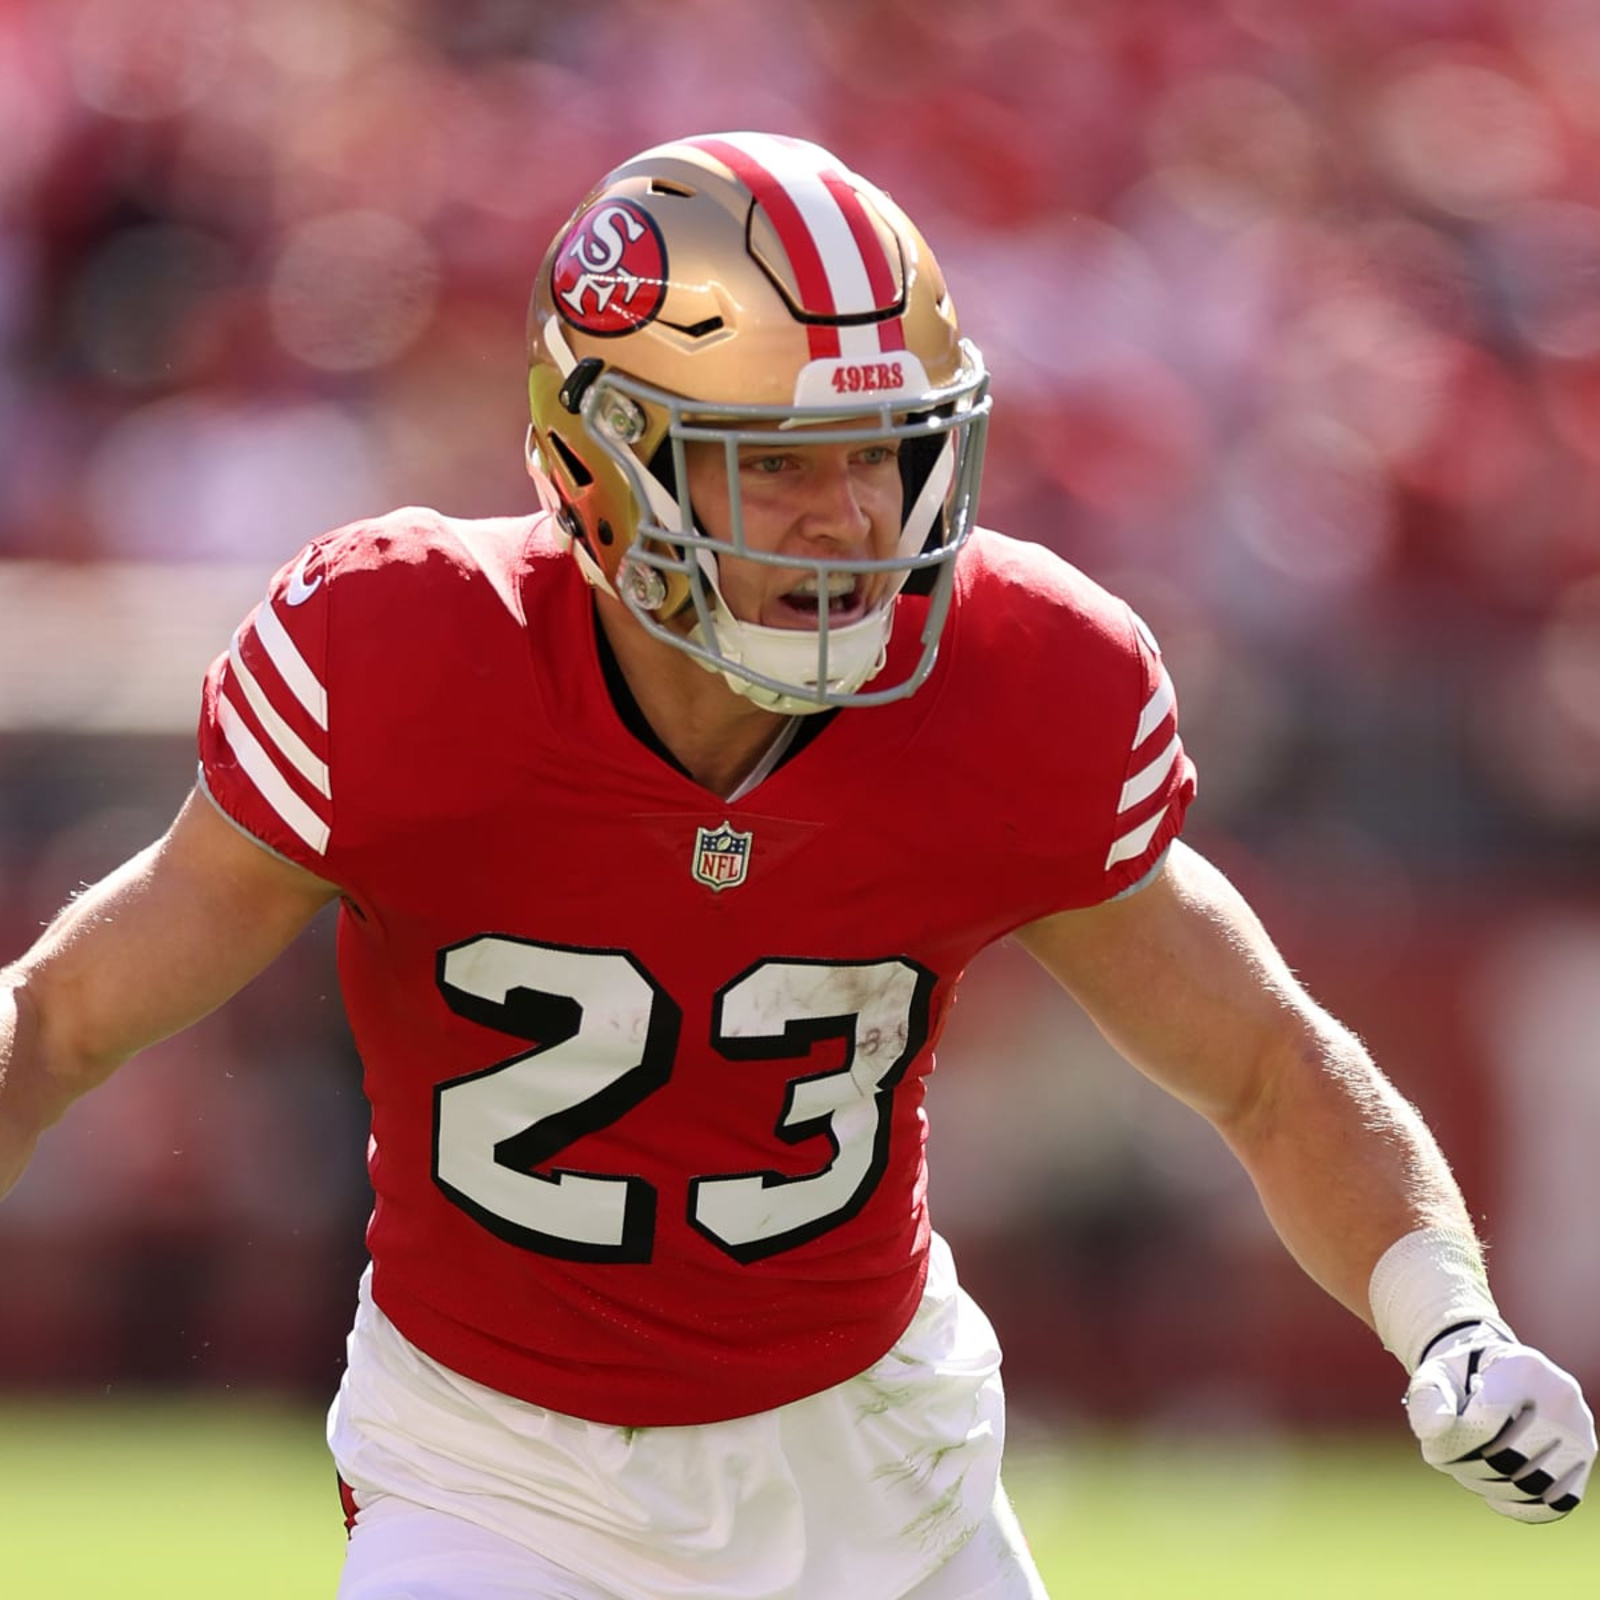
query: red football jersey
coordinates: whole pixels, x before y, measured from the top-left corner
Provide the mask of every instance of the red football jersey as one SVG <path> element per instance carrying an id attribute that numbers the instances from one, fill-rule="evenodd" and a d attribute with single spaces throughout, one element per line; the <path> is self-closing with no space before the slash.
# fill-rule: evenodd
<path id="1" fill-rule="evenodd" d="M 845 711 L 741 800 L 718 799 L 629 732 L 606 687 L 586 580 L 544 519 L 460 523 L 415 508 L 317 540 L 281 572 L 208 677 L 200 733 L 204 780 L 215 802 L 254 837 L 344 889 L 338 938 L 341 985 L 370 1100 L 374 1297 L 407 1338 L 451 1368 L 506 1393 L 576 1416 L 629 1426 L 698 1423 L 774 1407 L 854 1375 L 888 1350 L 916 1308 L 926 1265 L 923 1085 L 959 974 L 979 948 L 1046 913 L 1101 902 L 1144 876 L 1179 829 L 1194 778 L 1177 736 L 1172 689 L 1148 635 L 1130 610 L 1045 549 L 980 531 L 961 554 L 956 595 L 933 676 L 907 701 Z M 890 650 L 900 661 L 914 648 L 925 601 L 903 595 Z"/>

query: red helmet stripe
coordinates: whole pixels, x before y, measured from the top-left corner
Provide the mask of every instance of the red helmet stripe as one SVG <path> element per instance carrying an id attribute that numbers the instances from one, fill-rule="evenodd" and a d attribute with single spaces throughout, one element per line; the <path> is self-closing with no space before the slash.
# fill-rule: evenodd
<path id="1" fill-rule="evenodd" d="M 822 181 L 838 204 L 859 250 L 867 273 L 875 306 L 886 306 L 897 297 L 894 272 L 854 187 L 837 171 L 823 173 Z M 906 348 L 902 319 L 895 317 L 879 326 L 880 348 L 884 350 L 902 350 Z"/>
<path id="2" fill-rule="evenodd" d="M 744 183 L 771 220 L 791 264 L 804 306 L 821 315 L 837 315 L 880 308 L 893 302 L 895 275 L 850 178 L 839 168 L 820 170 L 804 158 L 814 148 L 801 141 L 758 135 L 778 159 L 770 161 L 741 142 L 713 138 L 692 140 L 693 144 L 724 163 Z M 841 349 L 839 329 L 811 324 L 808 329 L 813 359 L 839 355 Z M 905 349 L 900 318 L 876 328 L 878 349 Z M 801 159 L 791 166 L 780 158 L 788 148 Z M 841 312 L 841 289 L 846 304 Z"/>
<path id="3" fill-rule="evenodd" d="M 772 219 L 791 263 L 804 304 L 830 314 L 834 308 L 832 289 L 821 253 L 798 206 L 776 178 L 744 149 L 726 140 L 704 139 L 691 142 L 728 166 Z M 812 324 L 807 327 L 813 359 L 840 354 L 837 330 Z"/>

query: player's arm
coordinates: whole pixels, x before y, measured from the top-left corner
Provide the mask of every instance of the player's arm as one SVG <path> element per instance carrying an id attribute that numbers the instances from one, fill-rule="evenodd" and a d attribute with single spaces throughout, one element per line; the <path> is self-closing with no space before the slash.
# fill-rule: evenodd
<path id="1" fill-rule="evenodd" d="M 1298 982 L 1248 905 L 1219 871 L 1179 841 L 1153 883 L 1119 900 L 1041 920 L 1020 932 L 1020 941 L 1080 1003 L 1111 1043 L 1146 1075 L 1207 1118 L 1243 1164 L 1284 1244 L 1314 1280 L 1376 1329 L 1414 1377 L 1407 1403 L 1426 1456 L 1520 1520 L 1546 1520 L 1578 1503 L 1595 1453 L 1594 1424 L 1573 1381 L 1536 1352 L 1516 1342 L 1494 1305 L 1467 1210 L 1445 1159 L 1420 1116 L 1385 1077 L 1357 1038 L 1315 1003 Z"/>
<path id="2" fill-rule="evenodd" d="M 1348 1308 L 1371 1322 L 1366 1286 L 1385 1248 L 1413 1228 L 1437 1225 L 1470 1232 L 1468 1215 L 1445 1160 L 1419 1117 L 1379 1072 L 1357 1039 L 1310 999 L 1242 897 L 1211 864 L 1181 842 L 1175 842 L 1157 879 L 1133 894 L 1094 908 L 1057 915 L 1021 931 L 1019 940 L 1076 999 L 1119 1052 L 1154 1081 L 1209 1119 L 1245 1167 L 1285 1244 L 1309 1274 Z"/>
<path id="3" fill-rule="evenodd" d="M 43 1129 L 57 1121 L 73 1100 L 98 1084 L 133 1054 L 195 1022 L 221 1004 L 270 963 L 338 891 L 334 886 L 266 851 L 223 818 L 205 796 L 196 790 L 162 838 L 72 901 L 17 963 L 0 970 L 0 1195 L 7 1191 L 22 1172 Z"/>

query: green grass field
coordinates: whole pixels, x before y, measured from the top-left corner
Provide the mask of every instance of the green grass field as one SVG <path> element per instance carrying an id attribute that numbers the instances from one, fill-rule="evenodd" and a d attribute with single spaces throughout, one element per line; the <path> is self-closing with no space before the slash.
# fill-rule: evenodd
<path id="1" fill-rule="evenodd" d="M 1600 1593 L 1600 1516 L 1592 1506 L 1554 1527 L 1526 1528 L 1504 1523 L 1411 1457 L 1404 1437 L 1383 1443 L 1240 1443 L 1221 1453 L 1093 1436 L 1053 1450 L 1018 1449 L 1008 1479 L 1054 1597 L 1225 1597 L 1229 1600 L 1418 1600 L 1502 1600 L 1506 1595 L 1581 1596 Z M 60 1405 L 0 1404 L 0 1594 L 13 1600 L 326 1600 L 334 1589 L 343 1534 L 317 1414 L 265 1405 L 102 1400 Z"/>

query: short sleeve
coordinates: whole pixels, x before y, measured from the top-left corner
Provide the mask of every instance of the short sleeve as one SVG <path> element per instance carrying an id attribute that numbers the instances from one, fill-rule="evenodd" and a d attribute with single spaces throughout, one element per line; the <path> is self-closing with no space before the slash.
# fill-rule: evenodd
<path id="1" fill-rule="evenodd" d="M 319 875 L 328 876 L 327 857 L 335 818 L 329 726 L 328 647 L 332 561 L 321 543 L 312 543 L 276 574 L 263 600 L 238 627 L 226 651 L 214 662 L 205 681 L 199 726 L 200 772 L 212 799 L 226 815 L 263 844 Z"/>
<path id="2" fill-rule="evenodd" d="M 1180 832 L 1187 809 L 1196 792 L 1196 774 L 1179 735 L 1176 691 L 1148 625 L 1131 610 L 1126 611 L 1133 633 L 1132 642 L 1140 680 L 1135 700 L 1137 714 L 1126 731 L 1125 758 L 1104 860 L 1104 897 L 1109 899 L 1140 882 Z"/>

